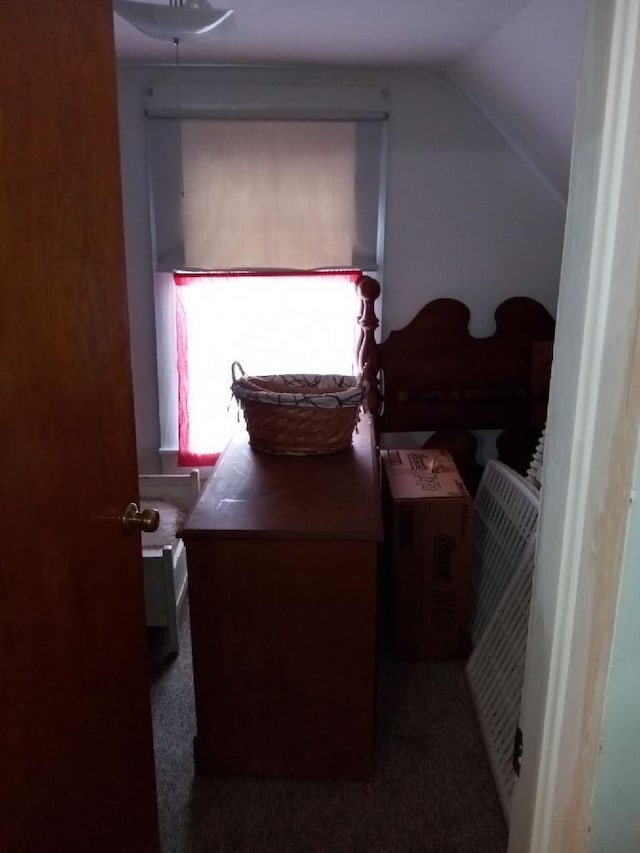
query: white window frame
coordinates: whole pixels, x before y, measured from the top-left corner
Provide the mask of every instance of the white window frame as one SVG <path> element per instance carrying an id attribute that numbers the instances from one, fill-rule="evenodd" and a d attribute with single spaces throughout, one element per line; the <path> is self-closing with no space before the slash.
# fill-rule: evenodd
<path id="1" fill-rule="evenodd" d="M 348 121 L 382 121 L 378 202 L 378 219 L 375 267 L 362 271 L 383 283 L 388 144 L 389 92 L 384 88 L 365 86 L 307 86 L 244 84 L 227 85 L 163 83 L 153 85 L 147 92 L 145 111 L 148 118 L 225 118 L 273 120 Z M 157 361 L 160 434 L 160 457 L 162 470 L 166 473 L 178 471 L 177 460 L 177 373 L 174 288 L 173 271 L 161 271 L 154 268 L 154 301 Z M 153 259 L 156 265 L 155 235 L 152 234 Z M 377 313 L 381 319 L 381 304 Z"/>

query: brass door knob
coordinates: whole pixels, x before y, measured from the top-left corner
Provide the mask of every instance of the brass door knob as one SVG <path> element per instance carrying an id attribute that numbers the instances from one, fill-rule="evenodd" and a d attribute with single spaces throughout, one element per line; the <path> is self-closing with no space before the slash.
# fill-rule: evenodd
<path id="1" fill-rule="evenodd" d="M 158 511 L 154 509 L 139 510 L 136 503 L 132 502 L 128 504 L 120 518 L 121 524 L 125 531 L 129 532 L 136 529 L 146 532 L 151 532 L 156 531 L 159 525 L 160 515 Z"/>

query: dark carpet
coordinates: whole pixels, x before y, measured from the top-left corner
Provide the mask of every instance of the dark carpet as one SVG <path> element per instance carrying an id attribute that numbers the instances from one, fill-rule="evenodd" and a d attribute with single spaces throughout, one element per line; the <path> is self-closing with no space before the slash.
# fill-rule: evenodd
<path id="1" fill-rule="evenodd" d="M 181 613 L 181 649 L 177 658 L 155 667 L 152 689 L 152 706 L 162 853 L 428 853 L 504 853 L 507 848 L 507 831 L 467 686 L 463 662 L 398 663 L 382 659 L 379 666 L 378 723 L 375 771 L 370 780 L 356 782 L 207 777 L 194 775 L 192 752 L 195 721 L 187 602 Z M 157 653 L 159 637 L 151 642 Z"/>

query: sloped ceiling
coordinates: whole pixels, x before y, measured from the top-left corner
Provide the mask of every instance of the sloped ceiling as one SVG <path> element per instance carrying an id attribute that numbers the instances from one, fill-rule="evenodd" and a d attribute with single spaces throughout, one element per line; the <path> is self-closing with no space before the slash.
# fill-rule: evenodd
<path id="1" fill-rule="evenodd" d="M 566 199 L 586 0 L 228 0 L 224 8 L 233 7 L 234 16 L 207 35 L 179 42 L 178 52 L 180 64 L 273 65 L 330 67 L 427 68 L 448 74 L 534 167 L 561 201 Z M 174 43 L 146 37 L 114 13 L 116 55 L 119 63 L 174 63 L 177 55 Z M 223 6 L 223 0 L 213 0 L 212 5 Z"/>
<path id="2" fill-rule="evenodd" d="M 353 66 L 442 67 L 461 58 L 464 54 L 490 36 L 527 5 L 527 0 L 212 0 L 212 5 L 234 9 L 233 17 L 211 32 L 180 44 L 181 61 L 187 63 L 345 65 Z M 171 62 L 175 58 L 174 44 L 145 37 L 118 16 L 114 15 L 117 56 L 121 62 Z M 170 0 L 157 0 L 162 5 Z"/>
<path id="3" fill-rule="evenodd" d="M 488 38 L 447 69 L 449 75 L 493 122 L 514 147 L 526 157 L 561 199 L 567 198 L 576 99 L 582 55 L 586 0 L 532 0 L 519 14 L 514 16 Z"/>

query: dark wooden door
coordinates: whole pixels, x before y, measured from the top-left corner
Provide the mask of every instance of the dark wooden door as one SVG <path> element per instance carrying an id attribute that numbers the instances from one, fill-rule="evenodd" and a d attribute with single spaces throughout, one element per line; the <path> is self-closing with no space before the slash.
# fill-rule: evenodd
<path id="1" fill-rule="evenodd" d="M 158 839 L 139 533 L 126 535 L 117 519 L 127 502 L 137 497 L 137 479 L 124 270 L 112 15 L 110 0 L 51 0 L 41 3 L 0 3 L 0 42 L 4 74 L 0 87 L 0 454 L 0 849 L 5 853 L 157 851 Z"/>

